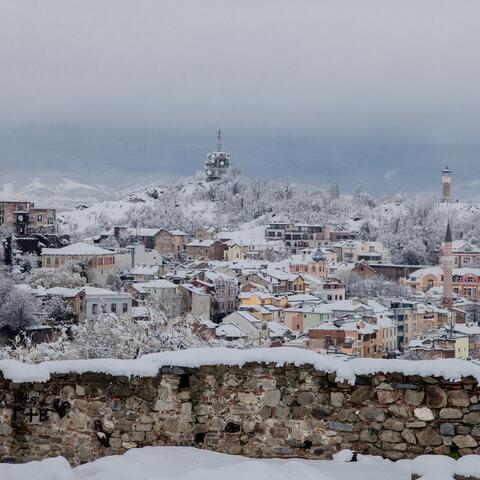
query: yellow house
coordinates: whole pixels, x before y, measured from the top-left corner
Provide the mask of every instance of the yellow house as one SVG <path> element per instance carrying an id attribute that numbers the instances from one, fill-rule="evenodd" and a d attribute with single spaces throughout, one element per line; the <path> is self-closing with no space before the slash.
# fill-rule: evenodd
<path id="1" fill-rule="evenodd" d="M 224 256 L 225 260 L 229 261 L 233 261 L 241 259 L 246 259 L 246 254 L 245 247 L 236 243 L 232 242 L 227 242 L 225 245 Z"/>
<path id="2" fill-rule="evenodd" d="M 293 282 L 293 291 L 302 292 L 306 291 L 305 290 L 305 282 L 302 276 L 301 275 L 297 275 L 297 276 Z"/>
<path id="3" fill-rule="evenodd" d="M 248 306 L 240 307 L 239 310 L 243 311 L 247 311 L 258 319 L 262 321 L 273 321 L 273 312 L 265 308 L 261 305 L 252 305 Z"/>
<path id="4" fill-rule="evenodd" d="M 252 292 L 242 292 L 239 294 L 240 306 L 259 305 L 273 305 L 278 303 L 279 299 L 269 293 L 260 291 L 256 291 Z"/>
<path id="5" fill-rule="evenodd" d="M 469 356 L 469 340 L 468 336 L 463 336 L 461 337 L 456 337 L 455 340 L 455 358 L 458 359 L 467 359 Z"/>

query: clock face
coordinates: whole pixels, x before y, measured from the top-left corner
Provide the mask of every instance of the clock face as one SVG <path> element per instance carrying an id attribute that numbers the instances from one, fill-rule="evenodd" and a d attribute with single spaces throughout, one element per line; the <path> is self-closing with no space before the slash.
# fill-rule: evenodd
<path id="1" fill-rule="evenodd" d="M 207 170 L 207 175 L 212 175 L 212 171 L 211 170 Z"/>
<path id="2" fill-rule="evenodd" d="M 216 162 L 215 161 L 213 157 L 210 161 L 210 162 L 212 165 Z"/>
<path id="3" fill-rule="evenodd" d="M 224 160 L 220 161 L 220 165 L 222 166 L 226 163 L 223 161 Z"/>

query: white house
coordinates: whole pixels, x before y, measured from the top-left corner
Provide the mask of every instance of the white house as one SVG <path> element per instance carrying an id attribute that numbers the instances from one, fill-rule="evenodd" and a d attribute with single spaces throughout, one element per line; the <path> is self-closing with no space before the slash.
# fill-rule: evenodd
<path id="1" fill-rule="evenodd" d="M 113 313 L 119 316 L 124 315 L 130 317 L 132 314 L 132 297 L 127 293 L 114 291 L 106 289 L 87 286 L 82 288 L 85 293 L 85 315 L 87 320 L 96 320 L 101 314 L 108 313 Z"/>

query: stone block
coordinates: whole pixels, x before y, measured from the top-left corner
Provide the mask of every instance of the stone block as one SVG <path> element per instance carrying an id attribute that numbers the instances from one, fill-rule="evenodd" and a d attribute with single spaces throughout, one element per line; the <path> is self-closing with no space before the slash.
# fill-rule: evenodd
<path id="1" fill-rule="evenodd" d="M 459 419 L 463 417 L 463 413 L 462 410 L 454 408 L 442 408 L 439 413 L 439 418 L 442 419 Z"/>
<path id="2" fill-rule="evenodd" d="M 344 394 L 340 392 L 332 392 L 330 395 L 330 402 L 332 406 L 339 408 L 343 406 L 345 398 Z"/>
<path id="3" fill-rule="evenodd" d="M 444 408 L 447 404 L 448 397 L 443 389 L 437 386 L 433 385 L 427 385 L 425 393 L 425 403 L 427 407 L 434 408 Z"/>
<path id="4" fill-rule="evenodd" d="M 422 389 L 422 391 L 411 390 L 407 390 L 404 394 L 404 399 L 405 403 L 415 406 L 420 406 L 422 403 L 425 397 L 425 393 Z"/>
<path id="5" fill-rule="evenodd" d="M 280 402 L 281 394 L 280 390 L 276 389 L 272 390 L 269 390 L 264 393 L 262 398 L 263 402 L 266 406 L 272 407 L 276 407 L 279 403 Z"/>
<path id="6" fill-rule="evenodd" d="M 448 402 L 450 406 L 457 407 L 468 407 L 470 404 L 470 395 L 468 391 L 462 390 L 452 390 L 447 393 L 448 397 Z"/>
<path id="7" fill-rule="evenodd" d="M 348 432 L 352 432 L 353 430 L 353 425 L 347 423 L 332 421 L 334 422 L 328 422 L 328 428 L 335 431 Z"/>
<path id="8" fill-rule="evenodd" d="M 458 435 L 453 437 L 452 441 L 459 449 L 470 448 L 474 448 L 478 446 L 478 442 L 470 435 Z"/>

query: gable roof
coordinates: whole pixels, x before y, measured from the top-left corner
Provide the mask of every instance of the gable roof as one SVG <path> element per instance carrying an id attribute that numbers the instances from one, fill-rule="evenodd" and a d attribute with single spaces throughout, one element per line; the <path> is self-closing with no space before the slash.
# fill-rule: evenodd
<path id="1" fill-rule="evenodd" d="M 77 256 L 105 255 L 116 255 L 113 251 L 101 248 L 96 246 L 81 242 L 79 242 L 60 248 L 42 248 L 42 255 L 54 255 Z"/>

